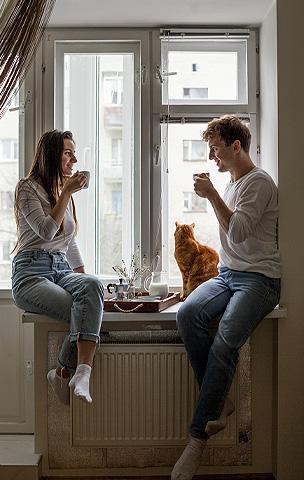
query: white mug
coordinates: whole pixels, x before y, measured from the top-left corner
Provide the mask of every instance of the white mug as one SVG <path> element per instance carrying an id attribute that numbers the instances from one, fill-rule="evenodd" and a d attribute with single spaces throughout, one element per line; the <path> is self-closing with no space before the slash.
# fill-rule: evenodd
<path id="1" fill-rule="evenodd" d="M 195 181 L 197 177 L 200 177 L 201 173 L 194 173 L 193 176 L 193 180 Z M 210 173 L 208 172 L 201 172 L 204 173 L 209 179 L 210 177 Z"/>
<path id="2" fill-rule="evenodd" d="M 82 174 L 86 177 L 86 181 L 85 185 L 81 188 L 85 189 L 89 187 L 90 177 L 90 172 L 88 171 L 80 171 L 78 172 Z"/>

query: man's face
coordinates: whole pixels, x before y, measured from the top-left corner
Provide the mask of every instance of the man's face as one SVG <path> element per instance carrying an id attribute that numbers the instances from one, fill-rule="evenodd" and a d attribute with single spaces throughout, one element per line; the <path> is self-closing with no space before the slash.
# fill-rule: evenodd
<path id="1" fill-rule="evenodd" d="M 226 146 L 225 142 L 217 133 L 209 137 L 209 146 L 210 150 L 209 155 L 209 159 L 215 161 L 219 172 L 223 172 L 230 171 L 231 167 L 233 167 L 234 159 L 234 149 L 233 144 L 230 146 Z"/>

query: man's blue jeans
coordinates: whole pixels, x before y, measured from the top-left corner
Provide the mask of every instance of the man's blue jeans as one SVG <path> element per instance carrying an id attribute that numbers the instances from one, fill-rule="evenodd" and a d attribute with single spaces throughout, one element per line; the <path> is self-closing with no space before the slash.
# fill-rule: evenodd
<path id="1" fill-rule="evenodd" d="M 263 318 L 278 304 L 280 296 L 280 279 L 267 277 L 261 274 L 235 271 L 222 267 L 219 275 L 209 280 L 198 287 L 189 295 L 178 311 L 177 318 L 178 329 L 182 338 L 199 386 L 199 395 L 189 433 L 194 437 L 204 439 L 208 438 L 205 429 L 208 421 L 217 419 L 220 415 L 228 392 L 230 388 L 239 358 L 239 350 Z M 210 338 L 208 328 L 210 321 L 221 315 L 217 332 L 214 339 Z"/>

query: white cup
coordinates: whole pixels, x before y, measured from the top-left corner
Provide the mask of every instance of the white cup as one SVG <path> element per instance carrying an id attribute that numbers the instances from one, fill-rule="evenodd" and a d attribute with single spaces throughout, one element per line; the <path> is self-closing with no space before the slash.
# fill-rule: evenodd
<path id="1" fill-rule="evenodd" d="M 86 177 L 86 181 L 85 185 L 81 188 L 85 189 L 89 187 L 90 177 L 90 172 L 88 171 L 80 171 L 78 172 L 82 174 Z"/>
<path id="2" fill-rule="evenodd" d="M 208 177 L 209 179 L 210 177 L 210 173 L 208 172 L 203 172 L 199 173 L 195 173 L 194 172 L 193 177 L 194 182 L 198 176 L 199 178 L 201 174 L 202 173 Z"/>

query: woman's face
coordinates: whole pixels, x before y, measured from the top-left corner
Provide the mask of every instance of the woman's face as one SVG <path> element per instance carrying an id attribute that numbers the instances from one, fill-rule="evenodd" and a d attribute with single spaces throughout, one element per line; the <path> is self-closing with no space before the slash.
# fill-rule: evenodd
<path id="1" fill-rule="evenodd" d="M 77 160 L 75 156 L 75 146 L 74 142 L 70 139 L 64 139 L 64 149 L 62 154 L 61 163 L 61 167 L 62 173 L 64 176 L 68 176 L 72 175 L 73 171 L 73 167 Z"/>

